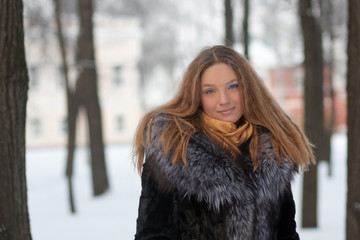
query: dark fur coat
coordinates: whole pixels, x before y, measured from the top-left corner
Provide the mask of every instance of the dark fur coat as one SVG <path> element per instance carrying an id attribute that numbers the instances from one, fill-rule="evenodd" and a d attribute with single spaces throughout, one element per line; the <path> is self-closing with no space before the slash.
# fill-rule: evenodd
<path id="1" fill-rule="evenodd" d="M 207 240 L 217 239 L 248 240 L 299 239 L 294 218 L 295 208 L 290 182 L 296 170 L 286 161 L 278 166 L 264 151 L 259 150 L 258 158 L 259 167 L 254 173 L 247 143 L 241 147 L 242 155 L 238 162 L 231 159 L 227 153 L 203 133 L 194 134 L 189 142 L 187 154 L 187 167 L 181 162 L 177 165 L 171 165 L 171 155 L 165 156 L 159 143 L 160 139 L 159 133 L 167 122 L 166 116 L 159 116 L 153 123 L 151 130 L 151 143 L 145 150 L 146 159 L 143 166 L 142 181 L 142 190 L 140 200 L 135 239 L 177 239 L 186 240 L 190 239 Z M 275 159 L 270 139 L 269 134 L 262 134 L 261 139 L 266 150 Z"/>

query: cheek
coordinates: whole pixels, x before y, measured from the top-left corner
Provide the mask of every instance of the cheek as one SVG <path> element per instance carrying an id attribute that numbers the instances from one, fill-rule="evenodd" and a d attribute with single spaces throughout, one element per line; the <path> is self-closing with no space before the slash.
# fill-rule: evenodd
<path id="1" fill-rule="evenodd" d="M 206 97 L 202 97 L 201 100 L 201 105 L 205 113 L 208 113 L 213 107 L 213 100 L 212 102 L 211 98 L 204 96 Z"/>
<path id="2" fill-rule="evenodd" d="M 239 104 L 243 103 L 242 102 L 242 98 L 240 92 L 235 92 L 231 95 L 233 96 L 231 97 L 233 102 Z"/>
<path id="3" fill-rule="evenodd" d="M 240 93 L 237 93 L 236 95 L 235 93 L 232 99 L 234 103 L 238 106 L 241 113 L 242 115 L 243 111 L 243 106 L 242 108 L 243 104 L 242 106 L 243 103 L 242 98 Z"/>

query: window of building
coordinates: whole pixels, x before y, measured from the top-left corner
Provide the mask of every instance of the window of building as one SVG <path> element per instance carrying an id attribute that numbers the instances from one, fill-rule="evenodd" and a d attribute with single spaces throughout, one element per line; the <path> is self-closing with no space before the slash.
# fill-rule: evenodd
<path id="1" fill-rule="evenodd" d="M 33 118 L 31 119 L 30 120 L 30 132 L 31 136 L 32 136 L 36 137 L 41 135 L 42 131 L 42 126 L 41 122 L 39 118 Z"/>
<path id="2" fill-rule="evenodd" d="M 122 67 L 120 65 L 116 65 L 113 67 L 112 74 L 112 81 L 114 86 L 119 86 L 122 82 L 123 78 L 122 80 Z"/>
<path id="3" fill-rule="evenodd" d="M 65 84 L 65 79 L 63 75 L 64 74 L 62 66 L 59 66 L 55 69 L 56 73 L 56 78 L 57 86 L 63 88 L 64 88 Z"/>
<path id="4" fill-rule="evenodd" d="M 296 69 L 295 72 L 295 87 L 296 93 L 302 93 L 303 91 L 304 75 L 304 73 L 302 69 Z"/>
<path id="5" fill-rule="evenodd" d="M 29 88 L 32 89 L 36 89 L 38 87 L 39 83 L 39 73 L 38 73 L 39 71 L 37 66 L 32 66 L 28 68 L 29 78 Z"/>
<path id="6" fill-rule="evenodd" d="M 124 117 L 121 115 L 117 116 L 116 115 L 115 126 L 117 132 L 122 132 L 124 129 Z"/>
<path id="7" fill-rule="evenodd" d="M 60 132 L 63 134 L 67 134 L 68 132 L 68 122 L 67 117 L 63 117 L 62 119 L 61 117 L 60 124 Z"/>

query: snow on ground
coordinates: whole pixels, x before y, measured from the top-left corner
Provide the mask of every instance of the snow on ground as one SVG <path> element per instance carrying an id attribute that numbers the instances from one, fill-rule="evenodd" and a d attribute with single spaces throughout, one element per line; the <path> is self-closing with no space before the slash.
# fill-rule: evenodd
<path id="1" fill-rule="evenodd" d="M 342 135 L 334 135 L 332 139 L 332 149 L 331 153 L 332 157 L 331 166 L 332 175 L 329 177 L 329 167 L 327 163 L 322 162 L 318 164 L 318 220 L 319 228 L 315 229 L 307 229 L 305 230 L 298 227 L 298 231 L 302 240 L 317 240 L 321 239 L 332 240 L 345 240 L 346 200 L 347 188 L 346 184 L 347 174 L 347 140 L 346 135 L 340 134 Z M 298 226 L 301 226 L 301 204 L 302 180 L 301 176 L 298 176 L 293 183 L 293 188 L 297 211 L 297 220 Z"/>
<path id="2" fill-rule="evenodd" d="M 88 159 L 88 152 L 83 148 L 78 149 L 75 156 L 74 177 L 74 189 L 77 214 L 71 214 L 68 201 L 67 182 L 64 176 L 66 152 L 64 148 L 28 149 L 26 154 L 27 162 L 28 200 L 32 236 L 34 240 L 121 240 L 134 239 L 139 195 L 141 190 L 140 179 L 131 162 L 131 145 L 115 145 L 106 147 L 107 166 L 110 180 L 111 190 L 103 196 L 97 197 L 92 196 L 90 171 Z M 293 184 L 294 197 L 297 205 L 297 213 L 298 231 L 302 240 L 316 240 L 320 239 L 335 240 L 345 239 L 346 174 L 346 136 L 341 134 L 333 136 L 332 143 L 333 148 L 332 177 L 328 176 L 328 166 L 323 163 L 319 163 L 319 229 L 300 229 L 301 201 L 301 176 L 297 177 Z"/>

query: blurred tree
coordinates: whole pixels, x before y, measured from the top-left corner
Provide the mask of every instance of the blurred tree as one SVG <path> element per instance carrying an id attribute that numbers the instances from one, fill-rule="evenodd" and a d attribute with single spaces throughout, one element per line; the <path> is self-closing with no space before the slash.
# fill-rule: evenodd
<path id="1" fill-rule="evenodd" d="M 166 79 L 168 81 L 162 83 L 158 88 L 167 88 L 166 93 L 171 93 L 175 88 L 174 73 L 178 59 L 177 44 L 177 34 L 176 30 L 178 29 L 177 23 L 179 22 L 178 9 L 174 1 L 157 0 L 147 1 L 135 0 L 134 3 L 126 3 L 126 9 L 137 14 L 141 21 L 141 25 L 144 37 L 142 43 L 142 57 L 139 63 L 140 77 L 140 93 L 143 109 L 146 110 L 153 107 L 146 100 L 146 89 L 154 73 L 157 68 L 163 69 L 167 76 Z"/>
<path id="2" fill-rule="evenodd" d="M 244 51 L 244 55 L 248 58 L 246 59 L 250 59 L 249 50 L 249 18 L 250 4 L 249 0 L 244 0 L 244 9 L 243 26 L 243 39 Z"/>
<path id="3" fill-rule="evenodd" d="M 304 47 L 305 89 L 304 87 L 305 103 L 305 132 L 315 146 L 315 154 L 318 159 L 324 159 L 324 151 L 326 147 L 324 145 L 324 122 L 323 99 L 323 65 L 322 38 L 320 23 L 313 13 L 312 4 L 312 0 L 299 0 L 299 10 Z M 303 183 L 302 227 L 317 227 L 317 169 L 316 165 L 311 165 L 309 171 L 304 174 Z"/>
<path id="4" fill-rule="evenodd" d="M 93 192 L 95 196 L 99 195 L 105 192 L 109 187 L 105 161 L 104 147 L 102 129 L 102 124 L 100 106 L 97 91 L 97 76 L 95 56 L 94 45 L 92 15 L 93 17 L 93 0 L 78 0 L 79 28 L 79 32 L 76 58 L 79 74 L 76 84 L 76 95 L 79 101 L 79 107 L 83 107 L 87 114 L 90 152 L 91 156 L 91 164 L 93 187 Z"/>
<path id="5" fill-rule="evenodd" d="M 302 41 L 300 31 L 300 25 L 298 24 L 296 12 L 298 7 L 298 1 L 288 1 L 266 0 L 260 0 L 258 5 L 251 10 L 250 14 L 251 16 L 253 11 L 255 16 L 256 13 L 256 19 L 253 21 L 261 21 L 261 25 L 262 31 L 254 31 L 254 36 L 250 36 L 258 41 L 260 40 L 264 45 L 270 47 L 275 55 L 275 60 L 272 64 L 286 67 L 298 65 L 300 60 L 299 55 L 302 51 Z"/>
<path id="6" fill-rule="evenodd" d="M 324 99 L 328 97 L 330 101 L 327 102 L 331 104 L 330 109 L 330 115 L 325 116 L 325 132 L 324 140 L 325 142 L 324 147 L 327 148 L 324 152 L 326 154 L 323 159 L 319 159 L 327 161 L 329 168 L 329 174 L 330 176 L 332 171 L 331 164 L 331 150 L 330 152 L 331 144 L 331 139 L 332 133 L 335 128 L 335 102 L 333 82 L 333 78 L 335 55 L 335 36 L 333 19 L 334 17 L 333 0 L 320 0 L 320 4 L 322 28 L 323 36 L 323 43 L 326 39 L 329 44 L 323 44 L 324 53 L 326 64 L 329 68 L 328 75 L 329 73 L 329 83 L 324 82 Z"/>
<path id="7" fill-rule="evenodd" d="M 40 45 L 42 49 L 39 53 L 45 58 L 49 52 L 52 52 L 47 49 L 50 45 L 51 38 L 53 31 L 51 24 L 50 25 L 51 19 L 51 15 L 48 14 L 50 9 L 48 9 L 46 4 L 42 1 L 36 0 L 23 0 L 24 8 L 25 24 L 25 36 L 28 41 L 32 43 L 36 43 Z M 28 64 L 31 64 L 31 61 L 28 61 Z M 28 66 L 31 67 L 31 65 Z"/>
<path id="8" fill-rule="evenodd" d="M 233 46 L 234 42 L 233 25 L 233 15 L 232 0 L 224 0 L 225 18 L 225 45 L 229 46 Z"/>
<path id="9" fill-rule="evenodd" d="M 61 8 L 71 5 L 71 3 L 58 0 L 54 0 L 56 25 L 57 29 L 57 37 L 60 49 L 62 64 L 62 70 L 66 89 L 68 118 L 67 116 L 68 134 L 68 150 L 66 170 L 66 175 L 68 179 L 69 198 L 70 202 L 71 212 L 75 213 L 74 194 L 73 195 L 72 181 L 73 169 L 76 133 L 76 125 L 77 117 L 81 108 L 85 110 L 88 122 L 89 144 L 91 160 L 91 164 L 93 193 L 95 196 L 100 195 L 106 191 L 109 187 L 105 158 L 102 128 L 101 113 L 99 101 L 97 93 L 97 77 L 95 56 L 93 34 L 93 25 L 92 20 L 93 8 L 93 4 L 92 0 L 79 0 L 77 8 L 78 10 L 80 28 L 77 44 L 77 57 L 76 61 L 78 66 L 79 74 L 76 84 L 75 89 L 70 88 L 68 69 L 66 46 L 61 21 Z"/>
<path id="10" fill-rule="evenodd" d="M 347 51 L 348 55 L 347 70 L 347 86 L 348 116 L 347 120 L 348 132 L 348 159 L 347 163 L 348 167 L 348 177 L 347 181 L 348 187 L 347 197 L 346 226 L 346 240 L 358 240 L 360 235 L 360 187 L 360 146 L 360 100 L 359 96 L 360 90 L 360 39 L 360 19 L 359 15 L 360 9 L 360 2 L 357 0 L 348 0 L 348 44 Z"/>
<path id="11" fill-rule="evenodd" d="M 28 84 L 28 79 L 27 66 L 25 58 L 23 18 L 23 2 L 20 0 L 0 0 L 0 89 L 0 125 L 2 129 L 0 132 L 0 234 L 0 240 L 30 240 L 31 238 L 28 209 L 27 204 L 27 191 L 25 171 L 25 133 L 26 111 Z"/>
<path id="12" fill-rule="evenodd" d="M 65 39 L 63 35 L 63 30 L 61 18 L 62 9 L 62 5 L 60 0 L 54 0 L 55 10 L 55 16 L 57 31 L 57 37 L 59 44 L 61 56 L 62 64 L 62 74 L 64 78 L 67 100 L 67 115 L 68 113 L 67 121 L 68 131 L 67 158 L 66 175 L 68 179 L 69 200 L 70 202 L 71 212 L 74 213 L 75 211 L 75 207 L 72 183 L 73 167 L 75 146 L 76 132 L 76 119 L 78 112 L 79 104 L 76 93 L 70 88 L 69 71 L 69 65 L 67 59 L 67 53 L 66 48 Z"/>

